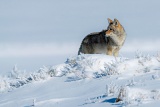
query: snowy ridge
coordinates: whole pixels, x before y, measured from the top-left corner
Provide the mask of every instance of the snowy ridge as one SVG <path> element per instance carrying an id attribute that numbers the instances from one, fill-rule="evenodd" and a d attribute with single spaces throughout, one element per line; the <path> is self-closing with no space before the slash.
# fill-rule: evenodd
<path id="1" fill-rule="evenodd" d="M 80 56 L 72 57 L 67 59 L 67 61 L 64 63 L 56 66 L 53 66 L 53 67 L 45 67 L 45 66 L 43 68 L 40 68 L 40 70 L 38 72 L 34 72 L 34 73 L 26 73 L 26 72 L 23 72 L 18 69 L 17 66 L 14 67 L 11 73 L 10 73 L 10 75 L 6 77 L 3 77 L 3 78 L 1 77 L 0 90 L 1 92 L 4 92 L 4 91 L 11 91 L 12 89 L 17 88 L 24 85 L 28 83 L 34 82 L 34 81 L 41 81 L 41 80 L 46 80 L 47 78 L 49 78 L 49 77 L 62 77 L 62 76 L 66 76 L 67 74 L 68 80 L 73 80 L 74 82 L 75 80 L 84 79 L 84 78 L 97 78 L 102 76 L 107 76 L 107 72 L 108 74 L 111 72 L 106 70 L 106 67 L 108 66 L 110 70 L 110 68 L 113 65 L 109 66 L 108 65 L 106 67 L 104 66 L 107 62 L 113 62 L 114 61 L 114 58 L 105 55 L 79 55 Z M 118 59 L 121 59 L 121 58 L 118 58 Z"/>
<path id="2" fill-rule="evenodd" d="M 154 102 L 160 99 L 160 73 L 159 75 L 160 69 L 160 53 L 155 56 L 143 55 L 139 52 L 137 52 L 135 58 L 131 59 L 117 57 L 119 58 L 115 58 L 111 56 L 101 55 L 81 55 L 69 58 L 67 60 L 65 63 L 51 67 L 45 67 L 41 68 L 38 72 L 30 73 L 22 72 L 15 66 L 12 71 L 10 75 L 5 77 L 1 77 L 0 86 L 0 91 L 5 93 L 0 94 L 4 96 L 8 90 L 9 92 L 7 93 L 11 93 L 18 88 L 24 85 L 30 83 L 31 86 L 36 81 L 40 81 L 44 80 L 49 82 L 51 78 L 62 78 L 62 80 L 65 78 L 64 82 L 64 90 L 65 88 L 65 84 L 68 83 L 77 84 L 78 81 L 82 82 L 88 79 L 92 81 L 100 81 L 92 84 L 95 85 L 100 85 L 102 86 L 97 88 L 101 88 L 107 91 L 99 92 L 104 94 L 96 97 L 85 98 L 80 105 L 85 106 L 93 106 L 97 107 L 109 104 L 111 106 L 116 106 L 116 101 L 119 106 L 124 106 L 131 105 L 129 106 L 141 105 L 145 105 L 145 103 Z M 46 103 L 52 103 L 56 101 L 61 102 L 62 99 L 52 99 L 45 101 L 47 99 L 43 99 L 43 100 L 39 102 L 39 106 L 47 106 Z M 78 98 L 82 98 L 77 96 L 74 98 L 66 98 L 62 95 L 61 97 L 68 100 L 72 102 L 73 100 L 77 99 L 76 103 L 78 103 Z M 82 84 L 82 88 L 85 92 L 85 86 L 84 88 Z M 77 95 L 74 91 L 73 93 Z"/>

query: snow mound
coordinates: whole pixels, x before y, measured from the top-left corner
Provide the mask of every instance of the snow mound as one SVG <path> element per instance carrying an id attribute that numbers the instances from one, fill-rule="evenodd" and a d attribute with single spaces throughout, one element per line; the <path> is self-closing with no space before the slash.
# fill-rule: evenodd
<path id="1" fill-rule="evenodd" d="M 83 93 L 77 90 L 86 90 L 90 96 L 92 89 L 87 90 L 84 86 L 95 87 L 98 85 L 100 86 L 96 88 L 100 88 L 102 90 L 95 93 L 104 93 L 97 97 L 93 97 L 87 98 L 81 106 L 86 106 L 98 103 L 98 106 L 102 106 L 101 104 L 113 103 L 117 103 L 119 105 L 125 106 L 129 105 L 133 106 L 138 105 L 144 105 L 150 102 L 159 101 L 160 99 L 160 73 L 159 75 L 160 69 L 160 54 L 154 56 L 144 55 L 137 53 L 134 59 L 130 59 L 118 57 L 116 58 L 112 56 L 102 55 L 84 55 L 84 54 L 73 57 L 68 58 L 64 63 L 51 67 L 46 67 L 40 68 L 37 72 L 29 73 L 21 71 L 15 66 L 9 76 L 1 77 L 0 82 L 0 91 L 3 92 L 7 92 L 7 91 L 11 92 L 16 89 L 26 84 L 32 84 L 37 81 L 50 81 L 51 78 L 59 78 L 65 79 L 64 83 L 60 83 L 63 85 L 64 89 L 68 87 L 65 83 L 72 83 L 73 87 L 78 81 L 82 81 L 89 80 L 94 82 L 91 86 L 87 82 L 81 83 L 82 87 L 77 87 L 81 89 L 76 89 L 75 94 L 74 92 L 66 95 L 68 100 L 70 101 L 74 100 L 68 96 L 69 94 L 82 95 L 77 93 Z M 45 102 L 48 101 L 51 103 L 55 101 L 44 99 L 40 103 L 39 101 L 40 106 L 45 106 Z M 62 94 L 61 99 L 66 99 Z M 77 101 L 81 97 L 76 96 Z M 60 93 L 65 90 L 63 90 L 58 93 Z M 59 99 L 58 97 L 53 99 Z M 106 91 L 102 91 L 103 89 Z M 92 93 L 94 96 L 93 92 Z"/>
<path id="2" fill-rule="evenodd" d="M 69 58 L 67 60 L 64 64 L 62 64 L 52 67 L 52 70 L 49 72 L 52 74 L 54 74 L 54 76 L 62 76 L 66 75 L 72 78 L 82 79 L 87 78 L 96 78 L 109 75 L 115 73 L 115 74 L 119 72 L 114 71 L 110 71 L 110 70 L 114 70 L 115 67 L 118 62 L 116 62 L 114 57 L 103 55 L 83 55 L 83 54 L 78 56 Z M 120 61 L 122 61 L 121 62 L 125 60 L 125 58 L 117 58 L 115 59 Z"/>

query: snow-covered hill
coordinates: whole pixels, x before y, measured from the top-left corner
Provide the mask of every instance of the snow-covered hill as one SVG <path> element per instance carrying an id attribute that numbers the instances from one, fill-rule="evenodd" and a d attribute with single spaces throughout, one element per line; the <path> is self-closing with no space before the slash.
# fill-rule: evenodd
<path id="1" fill-rule="evenodd" d="M 15 66 L 11 73 L 7 76 L 1 76 L 0 83 L 0 92 L 1 90 L 0 99 L 0 107 L 33 107 L 31 106 L 40 107 L 75 107 L 79 106 L 86 107 L 105 107 L 134 106 L 150 107 L 151 106 L 158 107 L 160 103 L 160 53 L 154 56 L 144 55 L 139 52 L 137 52 L 134 59 L 120 58 L 122 57 L 114 58 L 113 56 L 101 55 L 81 55 L 73 57 L 67 59 L 65 63 L 51 67 L 44 67 L 36 72 L 28 73 L 21 71 Z M 117 103 L 116 100 L 121 100 Z"/>

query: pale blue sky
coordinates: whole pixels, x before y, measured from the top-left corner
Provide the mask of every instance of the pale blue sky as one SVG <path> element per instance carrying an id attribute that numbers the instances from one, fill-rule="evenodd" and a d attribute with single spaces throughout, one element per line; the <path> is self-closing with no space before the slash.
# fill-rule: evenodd
<path id="1" fill-rule="evenodd" d="M 127 33 L 129 37 L 128 39 L 136 39 L 137 36 L 150 38 L 151 37 L 158 37 L 159 32 L 160 28 L 160 20 L 159 22 L 160 17 L 159 13 L 160 7 L 160 2 L 157 0 L 153 0 L 152 2 L 148 0 L 135 0 L 131 1 L 125 0 L 121 0 L 121 2 L 114 0 L 103 0 L 99 1 L 87 0 L 89 1 L 83 0 L 78 1 L 72 0 L 15 0 L 0 0 L 0 34 L 1 38 L 0 41 L 1 43 L 6 42 L 38 42 L 72 42 L 81 41 L 82 38 L 90 32 L 99 31 L 106 28 L 108 23 L 107 20 L 108 17 L 113 18 L 118 18 L 125 28 Z"/>
<path id="2" fill-rule="evenodd" d="M 55 64 L 56 60 L 59 63 L 64 62 L 67 57 L 74 55 L 76 55 L 80 44 L 83 38 L 88 34 L 92 32 L 100 31 L 107 28 L 108 24 L 107 18 L 117 18 L 121 23 L 124 27 L 127 33 L 127 37 L 126 42 L 124 46 L 121 51 L 122 54 L 127 55 L 124 53 L 133 52 L 138 49 L 144 51 L 151 52 L 160 50 L 159 43 L 160 45 L 160 16 L 159 12 L 160 8 L 160 0 L 123 0 L 119 1 L 115 0 L 99 0 L 101 1 L 93 0 L 30 0 L 1 0 L 0 3 L 0 56 L 3 60 L 1 60 L 0 65 L 0 71 L 3 67 L 5 59 L 7 68 L 7 63 L 10 63 L 10 66 L 15 64 L 19 65 L 23 65 L 22 60 L 27 57 L 25 61 L 32 62 L 34 59 L 34 57 L 39 57 L 38 62 L 42 62 L 38 66 L 45 64 L 52 65 L 49 61 L 44 59 L 54 58 L 58 58 L 52 63 Z M 9 58 L 11 57 L 15 59 L 6 59 L 4 58 Z M 39 59 L 43 56 L 42 60 Z M 61 55 L 61 58 L 57 57 Z M 28 58 L 32 58 L 29 60 Z M 28 64 L 24 64 L 24 66 Z"/>

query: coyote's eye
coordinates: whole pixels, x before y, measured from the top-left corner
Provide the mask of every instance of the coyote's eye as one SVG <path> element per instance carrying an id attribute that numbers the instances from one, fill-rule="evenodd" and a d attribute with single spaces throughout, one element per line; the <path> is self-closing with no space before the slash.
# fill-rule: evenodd
<path id="1" fill-rule="evenodd" d="M 111 28 L 109 30 L 113 31 L 115 30 Z"/>

